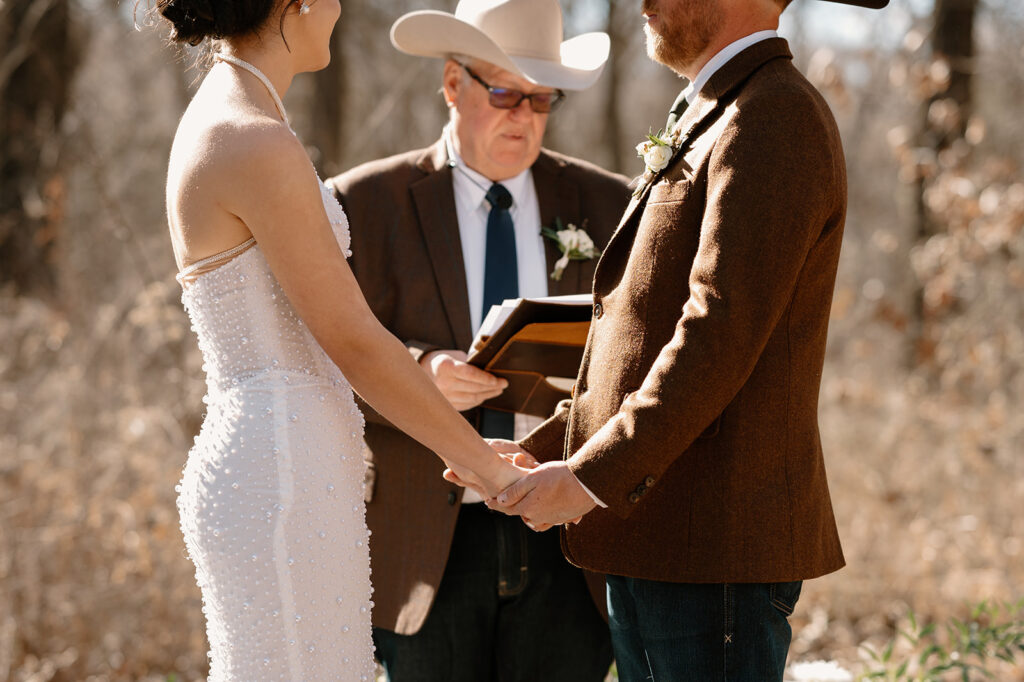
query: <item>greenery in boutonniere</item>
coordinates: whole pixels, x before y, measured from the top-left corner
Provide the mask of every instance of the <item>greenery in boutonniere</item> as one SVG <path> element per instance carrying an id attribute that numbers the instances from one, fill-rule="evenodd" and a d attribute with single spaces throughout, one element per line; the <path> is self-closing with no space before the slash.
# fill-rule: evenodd
<path id="1" fill-rule="evenodd" d="M 638 196 L 649 183 L 653 180 L 656 175 L 666 167 L 679 147 L 681 139 L 681 130 L 677 126 L 671 133 L 661 130 L 656 133 L 649 132 L 645 140 L 636 146 L 637 155 L 644 161 L 645 169 L 639 181 L 633 196 Z"/>
<path id="2" fill-rule="evenodd" d="M 579 229 L 572 222 L 564 226 L 560 218 L 555 217 L 553 227 L 544 226 L 540 229 L 542 236 L 555 242 L 559 250 L 563 255 L 556 263 L 550 277 L 556 281 L 560 280 L 570 260 L 588 260 L 598 257 L 601 253 L 585 230 L 586 220 Z"/>

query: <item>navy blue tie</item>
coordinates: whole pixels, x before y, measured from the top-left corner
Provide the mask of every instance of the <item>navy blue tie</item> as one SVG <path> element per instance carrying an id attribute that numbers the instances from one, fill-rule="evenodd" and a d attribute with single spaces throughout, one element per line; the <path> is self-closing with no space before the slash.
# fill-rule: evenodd
<path id="1" fill-rule="evenodd" d="M 505 298 L 518 298 L 518 274 L 514 228 L 509 209 L 513 203 L 511 195 L 503 185 L 495 182 L 486 194 L 486 198 L 491 207 L 487 223 L 483 308 L 482 314 L 485 318 L 492 305 L 500 305 Z M 514 413 L 482 409 L 480 432 L 484 437 L 511 439 L 514 434 Z"/>

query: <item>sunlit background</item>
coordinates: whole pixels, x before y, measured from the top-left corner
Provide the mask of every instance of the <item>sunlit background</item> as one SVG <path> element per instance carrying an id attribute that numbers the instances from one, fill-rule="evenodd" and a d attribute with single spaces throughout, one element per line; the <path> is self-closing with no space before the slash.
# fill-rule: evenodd
<path id="1" fill-rule="evenodd" d="M 207 672 L 201 603 L 177 523 L 174 488 L 202 416 L 203 375 L 196 343 L 180 304 L 162 203 L 165 166 L 173 130 L 202 72 L 187 67 L 198 55 L 171 50 L 142 0 L 0 0 L 0 680 L 198 680 Z M 819 411 L 833 498 L 849 567 L 807 585 L 796 614 L 791 660 L 831 659 L 859 671 L 863 645 L 884 645 L 912 608 L 925 623 L 965 617 L 979 600 L 1008 601 L 1024 597 L 1024 134 L 1024 5 L 1015 0 L 895 0 L 882 12 L 797 0 L 782 22 L 798 65 L 828 98 L 843 133 L 850 176 L 850 204 Z M 439 135 L 446 114 L 439 95 L 440 62 L 400 55 L 387 40 L 392 20 L 414 8 L 454 9 L 454 1 L 343 1 L 329 69 L 297 78 L 285 103 L 322 176 L 328 176 L 367 160 L 431 144 Z M 572 98 L 550 121 L 546 145 L 633 176 L 642 170 L 633 148 L 649 129 L 659 129 L 682 81 L 645 57 L 638 0 L 562 0 L 568 36 L 599 29 L 612 35 L 613 60 L 595 87 Z M 998 680 L 1024 680 L 1019 662 L 996 668 Z"/>

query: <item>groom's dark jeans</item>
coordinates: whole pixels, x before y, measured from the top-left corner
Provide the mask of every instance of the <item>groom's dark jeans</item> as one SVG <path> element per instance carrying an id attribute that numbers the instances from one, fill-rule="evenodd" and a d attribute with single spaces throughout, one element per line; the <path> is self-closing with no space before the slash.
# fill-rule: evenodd
<path id="1" fill-rule="evenodd" d="M 747 584 L 697 584 L 671 583 L 608 575 L 607 580 L 608 602 L 613 645 L 620 682 L 781 682 L 791 638 L 789 620 L 800 593 L 802 582 Z"/>
<path id="2" fill-rule="evenodd" d="M 563 558 L 557 529 L 538 534 L 527 529 L 520 519 L 489 510 L 482 504 L 468 504 L 461 507 L 446 569 L 431 610 L 420 632 L 409 636 L 374 628 L 375 652 L 393 682 L 602 682 L 611 664 L 611 646 L 608 628 L 592 600 L 582 573 Z"/>

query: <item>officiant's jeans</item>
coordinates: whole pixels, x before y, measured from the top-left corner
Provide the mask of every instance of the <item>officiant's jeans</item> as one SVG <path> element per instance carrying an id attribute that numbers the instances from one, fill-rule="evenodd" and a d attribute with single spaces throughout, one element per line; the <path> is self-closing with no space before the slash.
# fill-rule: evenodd
<path id="1" fill-rule="evenodd" d="M 791 638 L 791 629 L 788 620 L 799 597 L 802 582 L 750 584 L 691 584 L 671 583 L 608 575 L 607 580 L 609 615 L 619 682 L 781 682 Z"/>
<path id="2" fill-rule="evenodd" d="M 520 519 L 489 510 L 482 504 L 467 504 L 461 508 L 445 572 L 432 608 L 421 631 L 409 637 L 375 627 L 373 635 L 378 657 L 392 682 L 602 682 L 611 664 L 611 646 L 608 628 L 596 607 L 580 570 L 570 565 L 562 555 L 557 528 L 541 534 L 528 530 Z"/>

